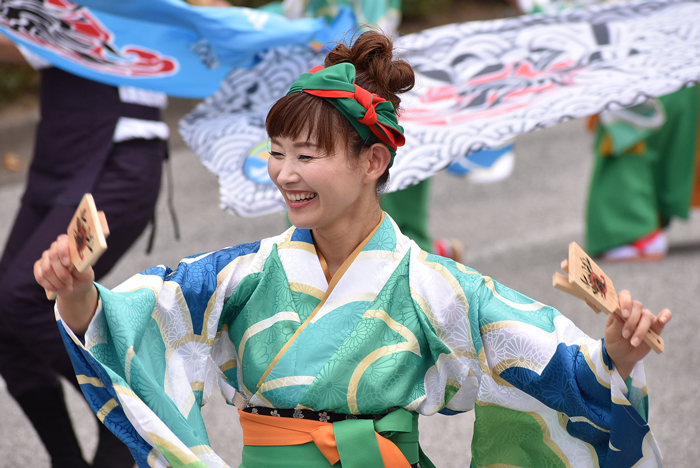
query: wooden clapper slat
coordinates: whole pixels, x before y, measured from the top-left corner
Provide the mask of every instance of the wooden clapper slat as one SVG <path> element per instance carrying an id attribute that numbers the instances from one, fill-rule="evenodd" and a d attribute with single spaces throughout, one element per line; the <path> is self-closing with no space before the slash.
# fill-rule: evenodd
<path id="1" fill-rule="evenodd" d="M 110 234 L 106 218 L 103 211 L 97 211 L 93 197 L 89 193 L 84 195 L 68 227 L 67 232 L 69 239 L 70 258 L 71 264 L 68 271 L 75 269 L 79 272 L 85 271 L 89 266 L 94 265 L 107 248 L 106 237 Z M 53 301 L 56 297 L 56 293 L 46 290 L 47 298 Z"/>
<path id="2" fill-rule="evenodd" d="M 597 313 L 604 312 L 608 314 L 615 313 L 623 319 L 619 305 L 618 297 L 612 282 L 609 278 L 585 252 L 577 243 L 573 242 L 569 245 L 569 258 L 561 263 L 562 268 L 569 276 L 556 272 L 553 278 L 553 286 L 557 289 L 570 294 L 583 300 Z M 657 333 L 650 329 L 644 337 L 644 341 L 657 353 L 664 352 L 664 341 Z"/>

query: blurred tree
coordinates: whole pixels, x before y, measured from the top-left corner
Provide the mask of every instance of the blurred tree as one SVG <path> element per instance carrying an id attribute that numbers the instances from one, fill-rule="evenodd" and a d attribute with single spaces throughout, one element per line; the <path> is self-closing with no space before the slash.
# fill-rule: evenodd
<path id="1" fill-rule="evenodd" d="M 39 81 L 38 73 L 33 70 L 29 65 L 0 64 L 0 106 L 2 106 L 18 100 L 30 94 L 34 94 L 38 91 Z"/>
<path id="2" fill-rule="evenodd" d="M 422 18 L 434 13 L 440 12 L 449 6 L 453 0 L 403 0 L 403 16 L 407 18 Z"/>

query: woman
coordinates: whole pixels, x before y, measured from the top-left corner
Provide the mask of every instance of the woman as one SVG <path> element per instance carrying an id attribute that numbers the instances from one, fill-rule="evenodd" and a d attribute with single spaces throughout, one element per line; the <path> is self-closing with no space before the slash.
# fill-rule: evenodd
<path id="1" fill-rule="evenodd" d="M 644 375 L 639 361 L 650 349 L 640 339 L 650 327 L 659 333 L 672 316 L 667 309 L 655 317 L 627 292 L 619 293 L 625 324 L 609 319 L 604 342 L 590 339 L 554 309 L 531 300 L 462 265 L 420 250 L 380 209 L 377 198 L 403 135 L 396 119 L 400 93 L 414 86 L 410 65 L 392 59 L 392 42 L 378 33 L 364 33 L 351 48 L 339 44 L 327 57 L 325 65 L 302 76 L 268 114 L 267 126 L 272 142 L 269 174 L 287 200 L 292 228 L 276 237 L 183 259 L 175 272 L 163 265 L 141 273 L 112 291 L 92 283 L 92 272 L 68 273 L 67 237 L 60 237 L 34 266 L 38 283 L 58 293 L 57 307 L 65 340 L 86 395 L 104 422 L 130 446 L 139 466 L 226 466 L 209 446 L 200 411 L 217 381 L 226 400 L 238 406 L 244 434 L 243 467 L 327 467 L 341 461 L 343 468 L 433 466 L 418 447 L 417 414 L 453 414 L 476 409 L 472 465 L 630 467 L 644 458 L 649 466 L 662 466 L 661 456 L 646 423 Z"/>

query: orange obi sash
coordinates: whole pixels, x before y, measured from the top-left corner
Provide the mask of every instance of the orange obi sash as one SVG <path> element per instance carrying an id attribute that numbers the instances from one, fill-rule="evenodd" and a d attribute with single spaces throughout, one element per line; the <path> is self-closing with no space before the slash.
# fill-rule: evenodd
<path id="1" fill-rule="evenodd" d="M 372 467 L 399 468 L 410 468 L 411 465 L 397 445 L 381 434 L 385 434 L 390 437 L 397 433 L 412 433 L 414 429 L 413 414 L 403 409 L 398 409 L 388 414 L 378 421 L 367 419 L 352 419 L 331 423 L 305 419 L 290 418 L 253 414 L 239 410 L 240 421 L 243 431 L 243 441 L 245 446 L 282 446 L 299 445 L 313 442 L 332 466 L 341 460 L 344 468 L 365 468 Z M 417 425 L 415 425 L 416 435 L 415 439 L 417 444 Z"/>

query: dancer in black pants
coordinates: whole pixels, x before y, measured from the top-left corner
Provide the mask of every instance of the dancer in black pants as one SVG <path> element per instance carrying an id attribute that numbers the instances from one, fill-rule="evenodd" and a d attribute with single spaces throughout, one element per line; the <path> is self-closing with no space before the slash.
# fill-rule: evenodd
<path id="1" fill-rule="evenodd" d="M 44 290 L 34 280 L 33 263 L 56 236 L 65 231 L 83 194 L 91 192 L 99 209 L 105 212 L 110 228 L 109 248 L 95 266 L 96 278 L 104 276 L 140 235 L 152 219 L 159 190 L 162 166 L 167 153 L 168 128 L 159 116 L 166 100 L 165 96 L 131 88 L 117 88 L 86 80 L 54 68 L 42 68 L 41 73 L 41 120 L 37 130 L 35 148 L 24 196 L 0 262 L 0 372 L 12 397 L 16 400 L 37 431 L 50 456 L 53 468 L 79 468 L 91 466 L 84 460 L 67 411 L 59 378 L 63 377 L 79 387 L 55 321 L 52 301 L 47 300 Z M 130 468 L 135 464 L 129 450 L 103 424 L 98 424 L 100 439 L 92 466 L 102 468 Z M 0 35 L 0 58 L 11 60 L 20 56 L 10 43 Z M 33 58 L 24 51 L 26 59 L 36 68 Z"/>

